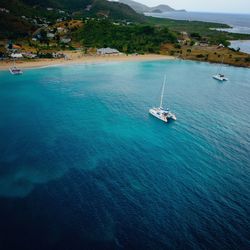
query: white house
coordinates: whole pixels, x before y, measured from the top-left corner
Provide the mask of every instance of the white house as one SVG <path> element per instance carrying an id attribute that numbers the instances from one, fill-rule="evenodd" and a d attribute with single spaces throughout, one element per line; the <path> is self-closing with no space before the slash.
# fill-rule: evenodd
<path id="1" fill-rule="evenodd" d="M 10 13 L 10 11 L 9 10 L 4 8 L 0 8 L 0 12 Z"/>
<path id="2" fill-rule="evenodd" d="M 29 52 L 25 53 L 22 53 L 23 57 L 31 59 L 33 59 L 37 57 L 37 55 Z"/>
<path id="3" fill-rule="evenodd" d="M 47 33 L 47 38 L 53 39 L 55 36 L 55 34 L 51 33 Z"/>
<path id="4" fill-rule="evenodd" d="M 65 43 L 66 44 L 71 42 L 71 38 L 61 38 L 60 41 L 61 43 Z"/>
<path id="5" fill-rule="evenodd" d="M 103 48 L 97 49 L 97 54 L 100 55 L 117 55 L 121 53 L 116 49 L 111 48 L 107 47 L 109 48 Z"/>
<path id="6" fill-rule="evenodd" d="M 12 52 L 11 57 L 17 59 L 23 58 L 22 54 L 20 53 L 13 53 Z"/>
<path id="7" fill-rule="evenodd" d="M 57 27 L 57 31 L 60 33 L 65 32 L 65 29 L 62 27 Z"/>
<path id="8" fill-rule="evenodd" d="M 226 47 L 222 44 L 219 44 L 218 47 L 219 48 L 223 48 Z"/>
<path id="9" fill-rule="evenodd" d="M 92 5 L 87 5 L 85 9 L 86 11 L 90 11 L 92 7 Z"/>
<path id="10" fill-rule="evenodd" d="M 65 55 L 63 53 L 55 52 L 56 53 L 52 53 L 53 58 L 59 58 L 57 59 L 61 58 L 65 58 Z"/>

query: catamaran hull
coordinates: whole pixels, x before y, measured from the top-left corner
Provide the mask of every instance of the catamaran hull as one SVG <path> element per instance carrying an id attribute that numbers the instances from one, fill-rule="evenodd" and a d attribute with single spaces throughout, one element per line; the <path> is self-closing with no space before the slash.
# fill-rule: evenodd
<path id="1" fill-rule="evenodd" d="M 214 75 L 213 78 L 219 81 L 223 81 L 221 82 L 225 81 L 228 81 L 228 79 L 224 77 L 220 77 L 216 75 Z"/>
<path id="2" fill-rule="evenodd" d="M 166 123 L 168 122 L 167 118 L 164 117 L 164 118 L 156 113 L 153 109 L 150 109 L 149 112 L 151 115 L 160 120 Z"/>
<path id="3" fill-rule="evenodd" d="M 20 70 L 21 71 L 14 71 L 11 69 L 9 69 L 9 70 L 12 75 L 20 75 L 24 73 Z"/>
<path id="4" fill-rule="evenodd" d="M 160 103 L 160 106 L 158 107 L 154 107 L 150 109 L 149 108 L 149 113 L 156 118 L 166 123 L 167 123 L 169 118 L 170 119 L 176 120 L 176 116 L 174 114 L 169 111 L 169 109 L 165 110 L 163 108 L 163 96 L 165 88 L 166 80 L 166 74 L 164 77 L 164 81 L 162 87 Z"/>

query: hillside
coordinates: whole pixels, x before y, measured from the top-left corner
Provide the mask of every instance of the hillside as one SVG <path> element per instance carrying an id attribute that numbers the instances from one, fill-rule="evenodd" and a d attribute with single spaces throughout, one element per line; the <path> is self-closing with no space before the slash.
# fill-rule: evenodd
<path id="1" fill-rule="evenodd" d="M 138 13 L 142 13 L 149 12 L 150 9 L 151 8 L 146 5 L 130 0 L 119 0 L 120 3 L 122 3 L 126 4 L 136 11 Z"/>
<path id="2" fill-rule="evenodd" d="M 176 10 L 167 5 L 160 5 L 150 8 L 150 11 L 148 12 L 157 12 L 159 13 L 171 11 L 176 11 Z"/>
<path id="3" fill-rule="evenodd" d="M 154 7 L 150 7 L 146 5 L 142 4 L 132 0 L 119 0 L 120 3 L 122 3 L 126 4 L 136 11 L 137 13 L 154 12 L 161 13 L 171 11 L 180 11 L 178 10 L 176 10 L 167 5 L 162 4 Z M 182 11 L 184 11 L 185 10 L 180 10 Z"/>
<path id="4" fill-rule="evenodd" d="M 55 22 L 58 19 L 63 18 L 86 17 L 107 17 L 113 20 L 123 20 L 137 22 L 143 22 L 146 18 L 142 15 L 137 13 L 130 7 L 124 4 L 116 2 L 111 2 L 104 0 L 70 0 L 72 1 L 64 0 L 11 0 L 0 0 L 0 8 L 4 8 L 6 10 L 0 12 L 0 38 L 9 37 L 13 38 L 21 36 L 25 36 L 33 31 L 35 27 L 39 27 L 39 25 L 46 24 Z"/>
<path id="5" fill-rule="evenodd" d="M 76 40 L 80 41 L 85 49 L 93 48 L 97 48 L 108 47 L 115 48 L 122 52 L 127 53 L 159 53 L 162 44 L 169 43 L 176 43 L 177 39 L 176 35 L 165 27 L 150 26 L 145 24 L 117 25 L 114 24 L 107 19 L 103 19 L 101 20 L 90 20 L 85 23 L 75 34 Z"/>
<path id="6" fill-rule="evenodd" d="M 71 1 L 65 0 L 42 0 L 44 1 L 38 0 L 22 0 L 22 2 L 30 6 L 39 6 L 47 8 L 47 7 L 52 8 L 57 8 L 67 10 L 75 11 L 80 9 L 84 9 L 87 5 L 91 4 L 95 1 L 91 0 L 69 0 Z"/>
<path id="7" fill-rule="evenodd" d="M 15 16 L 16 15 L 12 15 L 5 13 L 0 13 L 0 39 L 6 38 L 25 37 L 29 35 L 30 35 L 30 33 L 36 29 L 36 27 L 28 22 Z"/>
<path id="8" fill-rule="evenodd" d="M 71 13 L 76 11 L 81 12 L 86 14 L 90 12 L 92 16 L 97 15 L 99 11 L 109 12 L 108 14 L 112 17 L 119 17 L 119 19 L 126 19 L 136 21 L 141 21 L 143 18 L 143 16 L 137 13 L 130 7 L 124 4 L 117 2 L 111 2 L 104 0 L 51 0 L 10 0 L 8 1 L 4 0 L 0 0 L 0 7 L 10 10 L 10 13 L 19 16 L 25 15 L 30 16 L 38 15 L 39 13 L 43 16 L 46 16 L 54 14 L 55 17 L 58 10 L 62 10 Z M 47 8 L 52 8 L 48 12 Z"/>
<path id="9" fill-rule="evenodd" d="M 114 20 L 124 20 L 136 22 L 142 22 L 146 20 L 145 16 L 137 13 L 137 12 L 127 5 L 117 2 L 111 2 L 104 0 L 94 0 L 89 11 L 85 10 L 84 15 L 93 16 L 98 16 L 102 15 Z"/>

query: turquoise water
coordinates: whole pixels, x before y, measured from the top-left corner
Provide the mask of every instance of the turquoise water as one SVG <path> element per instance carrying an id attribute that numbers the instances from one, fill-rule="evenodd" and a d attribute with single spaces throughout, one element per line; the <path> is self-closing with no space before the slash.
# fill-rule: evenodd
<path id="1" fill-rule="evenodd" d="M 156 62 L 136 62 L 78 65 L 25 70 L 23 76 L 13 76 L 6 72 L 0 72 L 0 218 L 1 224 L 0 249 L 55 249 L 249 249 L 250 243 L 249 231 L 250 227 L 250 158 L 250 111 L 249 107 L 250 91 L 250 70 L 244 68 L 226 67 L 222 69 L 231 81 L 224 83 L 217 82 L 210 77 L 217 71 L 217 65 L 185 61 L 158 61 Z M 166 71 L 167 83 L 165 102 L 177 115 L 178 121 L 166 124 L 148 115 L 148 109 L 159 102 L 160 88 Z"/>

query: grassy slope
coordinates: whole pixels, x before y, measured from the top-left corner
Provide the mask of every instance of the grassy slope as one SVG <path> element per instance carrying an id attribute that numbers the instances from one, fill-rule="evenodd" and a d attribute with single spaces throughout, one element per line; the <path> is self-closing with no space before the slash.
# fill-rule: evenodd
<path id="1" fill-rule="evenodd" d="M 223 57 L 224 59 L 224 63 L 227 64 L 237 66 L 246 67 L 250 67 L 250 55 L 249 55 L 245 53 L 234 51 L 228 48 L 218 48 L 218 46 L 210 46 L 206 47 L 196 46 L 183 46 L 179 49 L 175 48 L 176 47 L 171 44 L 164 44 L 161 48 L 161 52 L 162 54 L 175 56 L 175 57 L 184 59 L 200 61 L 205 61 L 215 63 L 221 63 Z"/>

